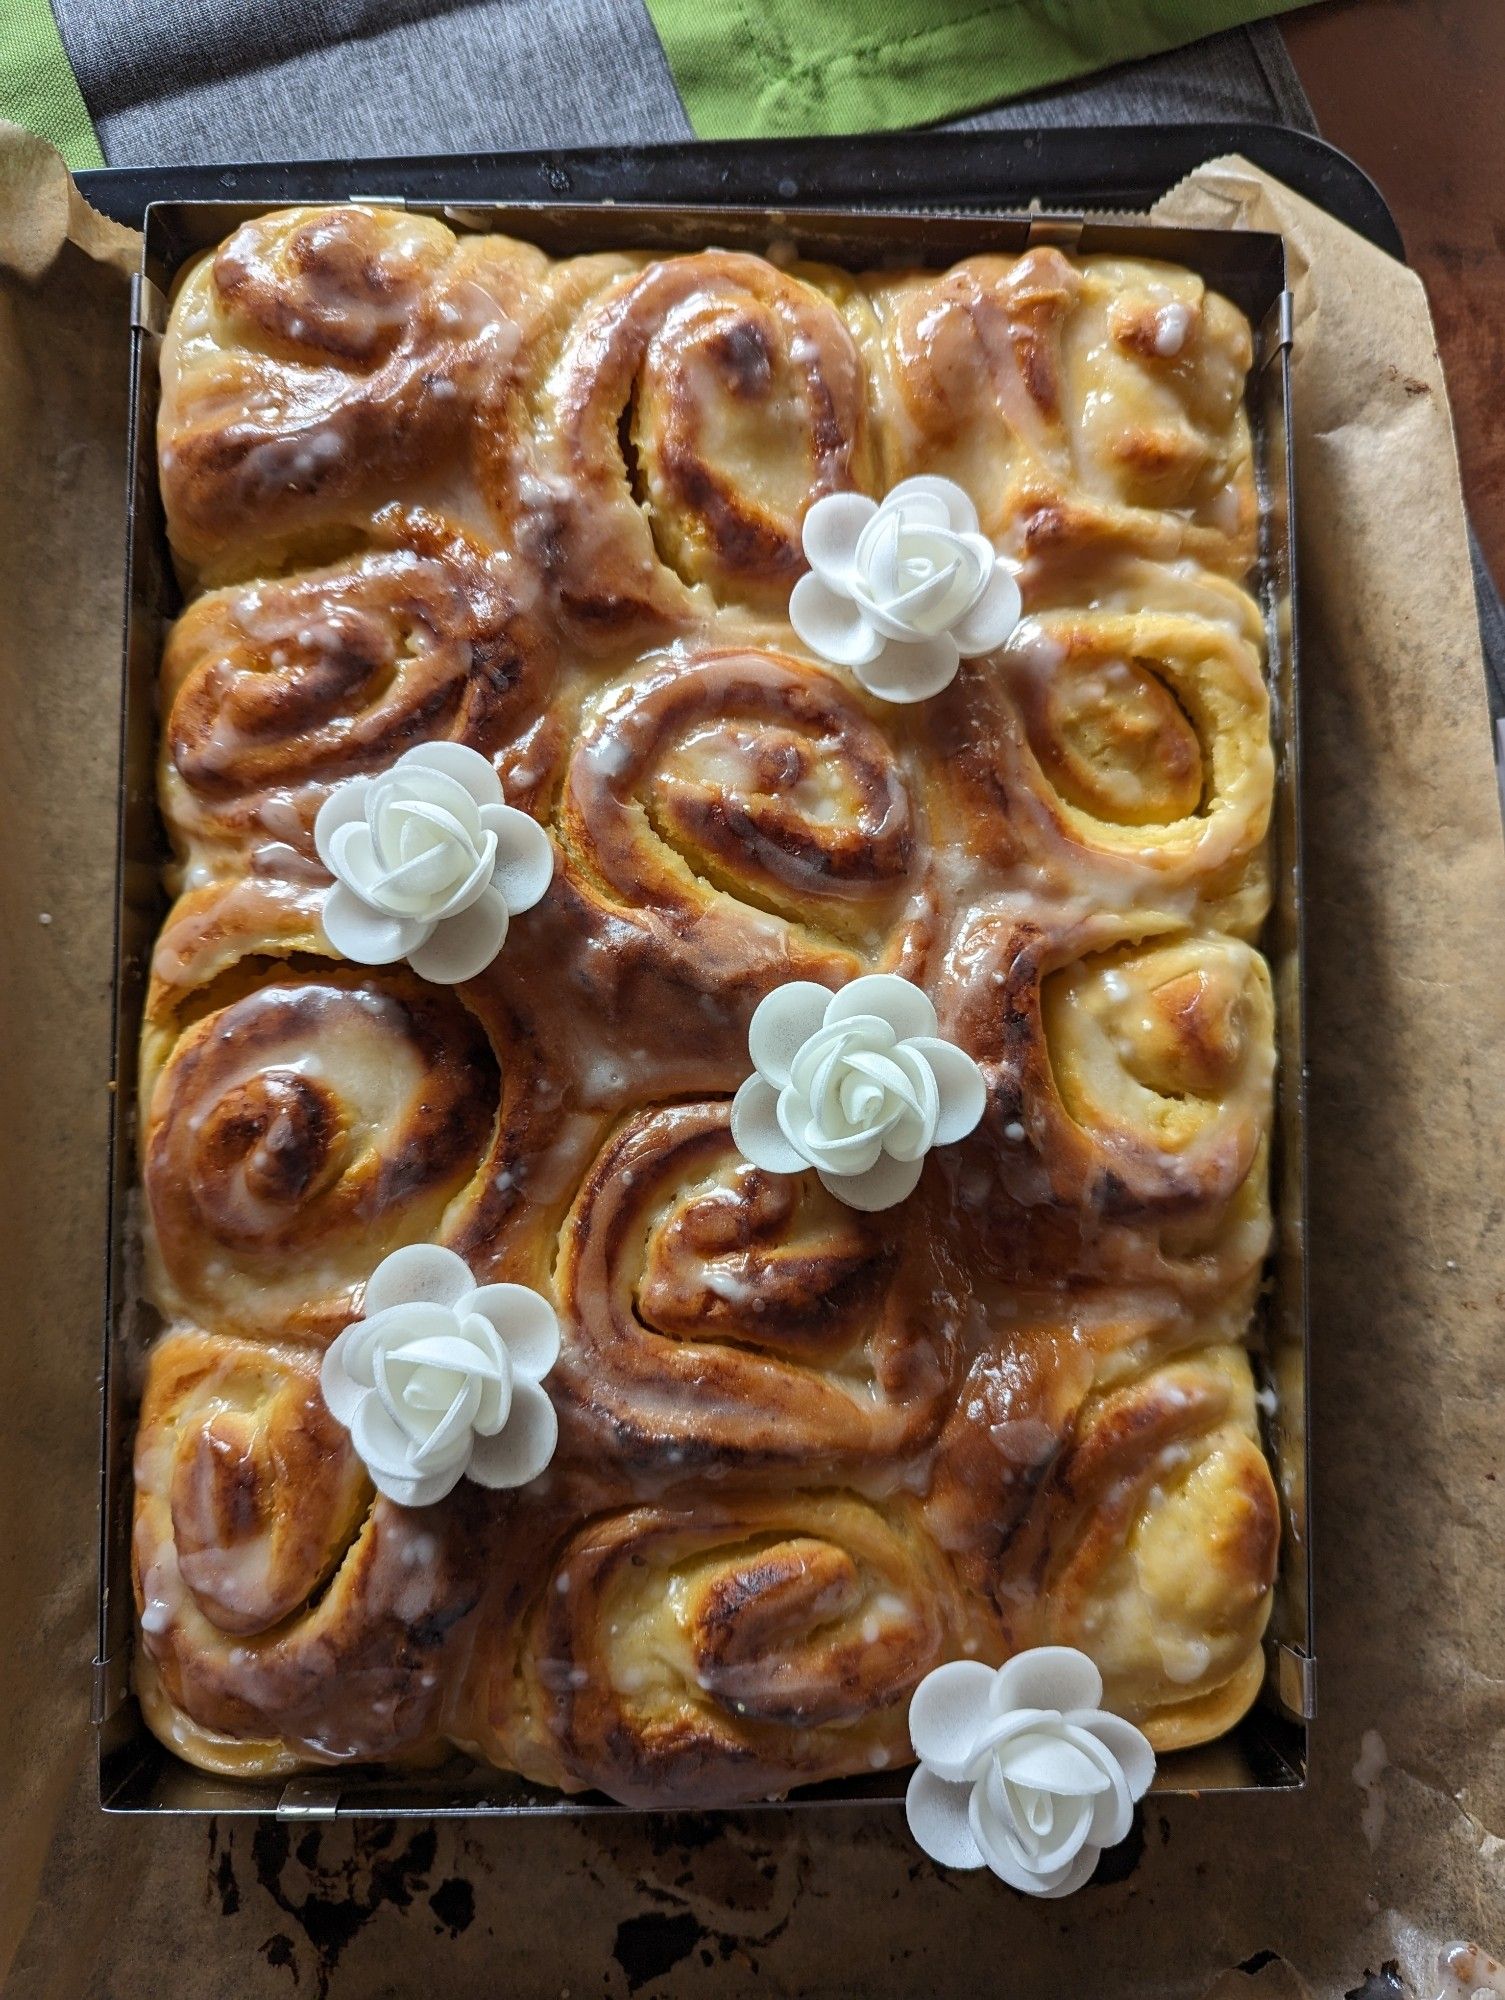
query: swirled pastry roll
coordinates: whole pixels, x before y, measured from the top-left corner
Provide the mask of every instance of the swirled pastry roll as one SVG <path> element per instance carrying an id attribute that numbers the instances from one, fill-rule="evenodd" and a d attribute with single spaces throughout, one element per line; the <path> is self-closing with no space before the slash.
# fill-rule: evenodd
<path id="1" fill-rule="evenodd" d="M 266 976 L 238 993 L 234 976 L 199 998 L 205 1010 L 182 1022 L 168 1017 L 152 1037 L 161 1062 L 148 1067 L 142 1140 L 143 1170 L 157 1289 L 170 1308 L 220 1329 L 333 1333 L 349 1316 L 365 1275 L 387 1250 L 439 1234 L 447 1212 L 475 1179 L 489 1148 L 500 1096 L 496 1058 L 482 1026 L 455 997 L 398 971 L 331 966 Z"/>
<path id="2" fill-rule="evenodd" d="M 313 561 L 359 542 L 369 518 L 387 502 L 426 504 L 472 525 L 485 518 L 475 440 L 506 417 L 514 364 L 536 312 L 544 261 L 536 250 L 495 237 L 459 242 L 445 226 L 417 215 L 363 207 L 284 210 L 253 220 L 191 270 L 176 294 L 162 357 L 159 461 L 169 537 L 187 576 L 212 583 Z"/>
<path id="3" fill-rule="evenodd" d="M 757 256 L 711 251 L 656 261 L 621 277 L 582 310 L 538 398 L 540 421 L 532 470 L 530 542 L 577 640 L 618 645 L 624 637 L 649 643 L 698 621 L 718 604 L 781 607 L 802 567 L 801 520 L 811 501 L 835 490 L 870 490 L 875 474 L 864 366 L 846 321 L 817 284 L 836 273 L 782 271 Z"/>
<path id="4" fill-rule="evenodd" d="M 819 1777 L 880 1769 L 907 1756 L 906 1703 L 916 1684 L 947 1649 L 950 1588 L 946 1570 L 909 1501 L 878 1508 L 851 1496 L 794 1493 L 730 1505 L 707 1497 L 693 1508 L 641 1507 L 601 1518 L 565 1546 L 519 1639 L 519 1653 L 500 1655 L 485 1723 L 522 1771 L 570 1789 L 592 1784 L 631 1804 L 660 1805 L 755 1799 Z"/>
<path id="5" fill-rule="evenodd" d="M 1094 256 L 1074 260 L 1044 247 L 1017 258 L 972 257 L 941 276 L 924 275 L 872 286 L 893 405 L 887 436 L 890 478 L 922 470 L 951 476 L 975 497 L 988 531 L 1008 534 L 1021 554 L 1063 543 L 1114 541 L 1166 560 L 1187 554 L 1235 576 L 1244 574 L 1255 557 L 1257 504 L 1243 388 L 1253 351 L 1243 315 L 1184 268 Z"/>
<path id="6" fill-rule="evenodd" d="M 801 976 L 837 982 L 864 967 L 918 968 L 928 941 L 925 898 L 926 828 L 898 747 L 835 675 L 772 650 L 718 650 L 669 655 L 608 690 L 585 713 L 564 781 L 557 820 L 569 884 L 585 906 L 581 919 L 631 927 L 664 965 L 691 965 L 705 988 Z"/>
<path id="7" fill-rule="evenodd" d="M 150 1342 L 135 1461 L 136 1690 L 149 1725 L 186 1760 L 229 1776 L 470 1756 L 544 1783 L 651 1807 L 733 1803 L 906 1763 L 909 1696 L 937 1664 L 1070 1643 L 1098 1661 L 1108 1700 L 1168 1751 L 1229 1729 L 1258 1694 L 1280 1528 L 1250 1367 L 1267 1246 L 1276 1001 L 1261 952 L 1274 781 L 1263 616 L 1246 586 L 1257 546 L 1243 316 L 1185 269 L 1040 249 L 934 271 L 851 271 L 701 247 L 569 257 L 366 205 L 256 217 L 182 277 L 161 359 L 160 487 L 185 601 L 165 639 L 158 776 L 171 902 L 152 956 L 137 1106 Z M 790 980 L 833 992 L 876 972 L 922 987 L 986 1101 L 976 1129 L 928 1154 L 906 1199 L 876 1214 L 849 1204 L 825 1167 L 773 1172 L 733 1140 L 758 1006 Z M 1024 616 L 926 699 L 897 703 L 797 636 L 790 612 L 811 505 L 939 475 L 962 485 Z M 554 1455 L 515 1489 L 486 1486 L 479 1388 L 472 1437 L 426 1376 L 484 1338 L 486 1421 L 504 1421 L 499 1324 L 414 1290 L 432 1346 L 390 1353 L 375 1335 L 395 1251 L 412 1282 L 530 1287 L 535 1332 L 557 1320 L 558 1352 L 531 1407 Z M 521 834 L 553 877 L 515 900 L 493 961 L 446 986 L 378 953 L 474 818 L 442 779 L 457 770 L 539 823 Z M 386 931 L 325 929 L 338 835 L 379 859 Z M 373 1440 L 379 1371 L 388 1410 L 434 1419 L 452 1479 L 395 1473 Z M 888 1090 L 893 1024 L 874 1019 L 858 1053 Z M 416 748 L 430 777 L 404 793 L 383 780 Z M 482 881 L 490 812 L 456 895 Z"/>
<path id="8" fill-rule="evenodd" d="M 1261 632 L 1242 612 L 1247 600 L 1231 589 L 1209 609 L 1234 616 L 1203 616 L 1191 611 L 1045 609 L 1025 620 L 984 669 L 966 673 L 948 693 L 939 723 L 952 750 L 950 808 L 971 851 L 988 855 L 1000 882 L 1063 902 L 1078 899 L 1096 909 L 1178 910 L 1245 937 L 1255 937 L 1269 907 L 1265 847 L 1275 783 Z"/>
<path id="9" fill-rule="evenodd" d="M 957 1403 L 938 1455 L 931 1522 L 981 1599 L 992 1601 L 998 1621 L 986 1644 L 1004 1655 L 1037 1643 L 1077 1645 L 1099 1662 L 1111 1705 L 1140 1724 L 1159 1748 L 1169 1750 L 1219 1733 L 1244 1712 L 1263 1678 L 1262 1638 L 1270 1610 L 1280 1525 L 1279 1501 L 1260 1445 L 1249 1360 L 1235 1345 L 1190 1346 L 1207 1328 L 1174 1313 L 1092 1325 L 1091 1309 L 1074 1323 L 1044 1319 L 1014 1330 L 980 1356 Z M 1127 1339 L 1144 1366 L 1115 1381 L 1112 1345 L 1101 1351 L 1104 1330 Z"/>
<path id="10" fill-rule="evenodd" d="M 564 1226 L 554 1285 L 569 1330 L 555 1393 L 590 1459 L 616 1458 L 646 1487 L 664 1473 L 709 1469 L 719 1476 L 763 1475 L 771 1466 L 808 1475 L 835 1462 L 893 1462 L 937 1427 L 955 1336 L 915 1212 L 908 1243 L 891 1225 L 843 1206 L 813 1176 L 768 1175 L 742 1158 L 732 1143 L 725 1101 L 676 1105 L 629 1120 L 591 1167 Z"/>
<path id="11" fill-rule="evenodd" d="M 448 1657 L 480 1597 L 480 1581 L 465 1560 L 455 1521 L 408 1515 L 375 1497 L 345 1434 L 323 1407 L 315 1357 L 303 1350 L 184 1330 L 161 1341 L 152 1354 L 136 1443 L 133 1565 L 142 1618 L 136 1684 L 153 1727 L 193 1762 L 226 1774 L 267 1775 L 322 1761 L 432 1761 L 443 1754 L 442 1711 L 449 1679 Z"/>
<path id="12" fill-rule="evenodd" d="M 508 594 L 496 556 L 434 517 L 393 507 L 372 527 L 386 544 L 312 572 L 226 587 L 199 597 L 170 631 L 163 663 L 159 792 L 169 825 L 186 850 L 183 873 L 190 881 L 243 868 L 269 875 L 306 873 L 313 860 L 312 819 L 334 783 L 380 769 L 418 743 L 454 739 L 494 756 L 520 743 L 546 706 L 547 656 L 542 639 Z"/>

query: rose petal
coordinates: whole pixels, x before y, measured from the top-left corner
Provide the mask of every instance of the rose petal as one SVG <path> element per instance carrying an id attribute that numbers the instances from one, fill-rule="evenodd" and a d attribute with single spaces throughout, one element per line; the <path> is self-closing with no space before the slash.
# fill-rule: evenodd
<path id="1" fill-rule="evenodd" d="M 923 1765 L 913 1773 L 906 1794 L 906 1818 L 913 1839 L 930 1858 L 945 1867 L 970 1870 L 985 1866 L 985 1857 L 974 1836 L 969 1819 L 969 1787 L 945 1781 Z"/>
<path id="2" fill-rule="evenodd" d="M 1092 1818 L 1087 1837 L 1090 1843 L 1100 1848 L 1114 1846 L 1126 1838 L 1132 1827 L 1133 1804 L 1123 1770 L 1116 1759 L 1093 1737 L 1082 1731 L 1073 1731 L 1101 1762 L 1108 1784 L 1094 1797 Z"/>
<path id="3" fill-rule="evenodd" d="M 1101 1858 L 1101 1851 L 1090 1843 L 1085 1845 L 1076 1857 L 1049 1886 L 1036 1888 L 1033 1892 L 1045 1899 L 1057 1899 L 1075 1893 L 1090 1881 Z"/>
<path id="4" fill-rule="evenodd" d="M 863 494 L 835 493 L 817 500 L 806 513 L 802 529 L 802 542 L 805 556 L 816 576 L 837 594 L 847 593 L 853 573 L 857 543 L 865 526 L 879 510 L 877 502 Z"/>
<path id="5" fill-rule="evenodd" d="M 557 1444 L 559 1421 L 546 1392 L 533 1381 L 517 1381 L 511 1412 L 505 1427 L 495 1435 L 475 1438 L 466 1475 L 482 1486 L 493 1489 L 511 1489 L 528 1484 L 546 1470 Z"/>
<path id="6" fill-rule="evenodd" d="M 1014 1800 L 998 1769 L 990 1770 L 982 1788 L 984 1799 L 980 1825 L 995 1844 L 1011 1850 L 1033 1875 L 1049 1877 L 1068 1867 L 1087 1844 L 1095 1802 L 1093 1797 L 1041 1791 L 1033 1803 L 1043 1812 L 1039 1823 L 1021 1823 Z M 993 1849 L 985 1836 L 980 1841 L 991 1860 Z"/>
<path id="7" fill-rule="evenodd" d="M 1085 1846 L 1067 1862 L 1047 1871 L 1035 1870 L 1015 1841 L 1009 1838 L 1005 1829 L 991 1824 L 983 1808 L 984 1786 L 972 1786 L 968 1800 L 969 1829 L 987 1865 L 1002 1881 L 1028 1895 L 1048 1897 L 1069 1893 L 1089 1877 L 1098 1858 L 1095 1850 Z"/>
<path id="8" fill-rule="evenodd" d="M 516 1378 L 538 1383 L 554 1364 L 560 1352 L 560 1328 L 554 1309 L 538 1291 L 515 1283 L 498 1283 L 479 1287 L 465 1303 L 465 1311 L 482 1314 L 496 1330 L 507 1350 Z"/>
<path id="9" fill-rule="evenodd" d="M 458 1483 L 462 1473 L 458 1467 L 449 1467 L 430 1474 L 404 1474 L 393 1472 L 371 1473 L 372 1483 L 385 1498 L 397 1505 L 407 1508 L 422 1508 L 433 1504 L 447 1496 Z"/>
<path id="10" fill-rule="evenodd" d="M 897 1040 L 936 1035 L 937 1020 L 933 1004 L 920 986 L 898 975 L 881 973 L 858 976 L 829 998 L 824 1017 L 828 1025 L 851 1020 L 855 1016 L 872 1015 L 888 1024 Z"/>
<path id="11" fill-rule="evenodd" d="M 897 704 L 908 704 L 927 699 L 944 689 L 955 677 L 962 656 L 954 638 L 944 631 L 930 638 L 908 641 L 889 640 L 867 661 L 850 661 L 858 683 L 873 696 Z"/>
<path id="12" fill-rule="evenodd" d="M 804 1171 L 809 1164 L 784 1134 L 777 1115 L 778 1093 L 762 1076 L 754 1074 L 741 1085 L 734 1098 L 731 1111 L 731 1135 L 735 1146 L 752 1164 L 768 1172 L 786 1174 Z"/>
<path id="13" fill-rule="evenodd" d="M 991 1698 L 994 1713 L 1003 1714 L 1015 1708 L 1074 1709 L 1096 1709 L 1101 1702 L 1102 1684 L 1098 1669 L 1085 1654 L 1072 1647 L 1046 1646 L 1027 1650 L 1014 1656 L 998 1672 Z"/>
<path id="14" fill-rule="evenodd" d="M 349 1430 L 355 1448 L 374 1480 L 386 1477 L 406 1478 L 412 1476 L 410 1461 L 412 1441 L 375 1392 L 362 1397 Z"/>
<path id="15" fill-rule="evenodd" d="M 330 1345 L 321 1360 L 320 1375 L 321 1390 L 325 1404 L 331 1415 L 348 1430 L 351 1425 L 357 1405 L 368 1388 L 353 1381 L 345 1366 L 345 1358 L 350 1344 L 348 1336 L 351 1329 L 345 1329 Z"/>
<path id="16" fill-rule="evenodd" d="M 989 1699 L 995 1672 L 980 1661 L 956 1660 L 936 1668 L 922 1678 L 911 1699 L 908 1722 L 914 1754 L 944 1780 L 964 1780 L 978 1734 L 991 1719 Z"/>
<path id="17" fill-rule="evenodd" d="M 414 746 L 399 758 L 394 768 L 407 771 L 415 767 L 438 772 L 464 787 L 478 808 L 499 804 L 502 796 L 500 781 L 493 766 L 485 756 L 470 746 L 447 740 L 436 740 Z"/>
<path id="18" fill-rule="evenodd" d="M 1129 1719 L 1099 1710 L 1089 1713 L 1070 1711 L 1067 1720 L 1083 1729 L 1102 1744 L 1107 1754 L 1122 1770 L 1131 1799 L 1136 1801 L 1145 1795 L 1153 1778 L 1156 1766 L 1155 1754 L 1146 1736 Z"/>
<path id="19" fill-rule="evenodd" d="M 876 1212 L 892 1207 L 909 1195 L 918 1181 L 923 1163 L 919 1161 L 900 1161 L 884 1153 L 867 1172 L 853 1175 L 828 1175 L 822 1171 L 819 1177 L 827 1192 L 854 1209 L 866 1212 Z"/>
<path id="20" fill-rule="evenodd" d="M 847 1182 L 859 1179 L 877 1167 L 882 1158 L 882 1131 L 857 1130 L 828 1137 L 821 1123 L 811 1116 L 794 1126 L 791 1121 L 799 1118 L 801 1107 L 789 1105 L 790 1092 L 784 1092 L 779 1097 L 778 1114 L 783 1133 L 810 1164 L 820 1170 L 823 1182 L 828 1176 Z"/>
<path id="21" fill-rule="evenodd" d="M 774 989 L 760 1002 L 751 1019 L 748 1036 L 749 1054 L 758 1072 L 769 1082 L 780 1089 L 790 1081 L 790 1064 L 803 1045 L 822 1028 L 832 996 L 829 989 L 809 981 L 791 980 Z"/>
<path id="22" fill-rule="evenodd" d="M 969 1135 L 980 1121 L 986 1106 L 986 1084 L 979 1066 L 964 1050 L 943 1039 L 930 1036 L 915 1036 L 909 1045 L 926 1059 L 937 1086 L 939 1105 L 934 1145 L 950 1145 Z"/>
<path id="23" fill-rule="evenodd" d="M 881 634 L 874 631 L 850 597 L 838 594 L 812 572 L 799 579 L 790 594 L 789 621 L 800 640 L 815 654 L 834 663 L 856 668 L 876 657 L 886 643 Z"/>
<path id="24" fill-rule="evenodd" d="M 1088 1754 L 1058 1727 L 1027 1731 L 999 1753 L 995 1766 L 1010 1783 L 1063 1798 L 1095 1797 L 1109 1788 L 1111 1782 L 1099 1759 Z"/>
<path id="25" fill-rule="evenodd" d="M 485 806 L 480 814 L 483 826 L 498 837 L 492 883 L 502 898 L 510 915 L 518 915 L 534 907 L 549 889 L 555 866 L 554 848 L 546 831 L 531 815 L 506 805 Z"/>
<path id="26" fill-rule="evenodd" d="M 963 657 L 973 657 L 990 652 L 1003 645 L 1018 624 L 1022 611 L 1022 600 L 1016 579 L 1005 567 L 995 564 L 979 599 L 950 629 Z"/>
<path id="27" fill-rule="evenodd" d="M 474 1289 L 474 1278 L 466 1262 L 453 1250 L 436 1244 L 420 1243 L 409 1245 L 392 1252 L 378 1264 L 367 1280 L 363 1300 L 363 1312 L 367 1321 L 392 1308 L 422 1302 L 452 1309 Z"/>
<path id="28" fill-rule="evenodd" d="M 505 903 L 495 889 L 488 886 L 468 908 L 437 925 L 428 941 L 405 955 L 414 972 L 436 984 L 454 985 L 473 978 L 493 962 L 504 941 L 509 924 Z"/>
<path id="29" fill-rule="evenodd" d="M 314 825 L 315 847 L 321 861 L 332 875 L 335 871 L 331 856 L 331 846 L 335 833 L 344 825 L 364 822 L 366 802 L 370 781 L 367 777 L 356 777 L 338 784 L 321 804 Z"/>
<path id="30" fill-rule="evenodd" d="M 403 808 L 428 807 L 448 815 L 465 837 L 472 840 L 479 834 L 479 803 L 469 786 L 442 770 L 422 761 L 408 763 L 405 757 L 374 782 L 373 793 L 368 801 L 367 816 L 374 829 L 383 830 L 394 810 Z M 449 747 L 462 750 L 466 746 L 454 745 Z"/>
<path id="31" fill-rule="evenodd" d="M 1024 1709 L 1012 1711 L 1002 1716 L 991 1716 L 977 1736 L 965 1775 L 972 1781 L 983 1777 L 994 1761 L 993 1753 L 1013 1739 L 1026 1734 L 1042 1725 L 1058 1726 L 1060 1714 L 1055 1710 Z"/>
<path id="32" fill-rule="evenodd" d="M 391 963 L 421 948 L 432 926 L 416 918 L 386 916 L 372 908 L 343 883 L 337 881 L 324 898 L 321 914 L 323 930 L 328 943 L 337 954 L 356 963 L 370 965 Z"/>
<path id="33" fill-rule="evenodd" d="M 955 482 L 942 476 L 921 474 L 905 479 L 892 488 L 885 497 L 885 507 L 923 498 L 940 503 L 945 525 L 955 532 L 965 534 L 978 532 L 979 519 L 975 505 L 965 490 Z"/>

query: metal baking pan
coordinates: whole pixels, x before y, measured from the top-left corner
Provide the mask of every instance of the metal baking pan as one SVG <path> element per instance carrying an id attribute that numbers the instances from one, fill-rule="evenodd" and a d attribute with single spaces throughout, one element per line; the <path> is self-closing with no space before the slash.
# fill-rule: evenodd
<path id="1" fill-rule="evenodd" d="M 1265 1311 L 1266 1372 L 1281 1383 L 1267 1438 L 1287 1514 L 1264 1692 L 1252 1713 L 1220 1742 L 1162 1758 L 1154 1787 L 1162 1793 L 1291 1789 L 1304 1783 L 1314 1686 L 1306 1416 L 1305 1137 L 1293 487 L 1288 449 L 1290 316 L 1283 242 L 1273 235 L 1100 222 L 1056 200 L 1056 183 L 1039 178 L 1040 200 L 1021 213 L 992 209 L 919 209 L 915 197 L 927 163 L 961 164 L 951 141 L 884 142 L 887 193 L 908 208 L 803 207 L 708 200 L 708 147 L 628 155 L 635 194 L 650 186 L 653 201 L 503 199 L 550 169 L 535 156 L 517 156 L 489 182 L 482 163 L 369 163 L 365 166 L 193 170 L 197 190 L 213 184 L 219 198 L 152 200 L 146 208 L 142 274 L 134 286 L 115 997 L 111 1213 L 105 1331 L 100 1622 L 95 1678 L 101 1806 L 113 1812 L 275 1813 L 284 1817 L 579 1814 L 625 1810 L 596 1795 L 563 1796 L 461 1758 L 424 1773 L 329 1769 L 291 1780 L 231 1781 L 200 1773 L 175 1758 L 148 1732 L 131 1692 L 130 1465 L 142 1352 L 154 1326 L 135 1284 L 134 1215 L 137 1044 L 152 946 L 165 908 L 159 877 L 166 844 L 154 803 L 155 688 L 164 623 L 179 609 L 157 490 L 154 445 L 163 303 L 177 269 L 251 215 L 292 200 L 378 199 L 440 216 L 458 229 L 500 229 L 562 254 L 629 244 L 678 250 L 709 243 L 762 250 L 775 238 L 815 257 L 856 268 L 893 261 L 943 266 L 972 251 L 1017 251 L 1042 239 L 1089 252 L 1163 256 L 1188 265 L 1243 308 L 1257 332 L 1248 396 L 1262 493 L 1262 556 L 1254 581 L 1268 626 L 1277 772 L 1274 850 L 1277 894 L 1266 936 L 1280 1015 L 1274 1196 L 1278 1235 Z M 788 1806 L 899 1802 L 902 1774 L 837 1781 L 795 1793 Z M 829 166 L 830 148 L 784 148 L 784 186 L 809 187 L 810 155 Z M 1115 158 L 1110 134 L 1034 134 L 1036 140 L 1090 140 L 1093 166 Z M 1122 208 L 1127 189 L 1097 182 L 1099 199 Z"/>

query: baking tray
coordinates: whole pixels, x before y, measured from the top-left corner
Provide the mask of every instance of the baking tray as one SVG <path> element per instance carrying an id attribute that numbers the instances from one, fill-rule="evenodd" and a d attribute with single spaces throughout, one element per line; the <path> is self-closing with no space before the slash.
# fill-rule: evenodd
<path id="1" fill-rule="evenodd" d="M 626 156 L 653 184 L 656 201 L 485 199 L 483 163 L 424 164 L 405 187 L 399 163 L 342 168 L 321 180 L 318 167 L 203 170 L 197 180 L 220 182 L 219 198 L 154 200 L 146 206 L 143 268 L 132 295 L 132 378 L 115 1003 L 114 1114 L 104 1380 L 100 1632 L 95 1672 L 101 1806 L 111 1812 L 275 1813 L 285 1818 L 570 1814 L 625 1810 L 595 1795 L 568 1797 L 458 1758 L 432 1772 L 320 1771 L 290 1780 L 230 1781 L 194 1771 L 167 1752 L 147 1730 L 128 1687 L 133 1614 L 129 1562 L 130 1460 L 141 1349 L 153 1329 L 135 1282 L 133 1178 L 137 1042 L 152 944 L 165 907 L 159 879 L 165 844 L 154 804 L 155 688 L 163 623 L 178 609 L 154 472 L 157 365 L 166 294 L 180 265 L 253 214 L 286 201 L 367 197 L 438 215 L 459 229 L 502 229 L 562 254 L 629 244 L 678 250 L 708 242 L 762 250 L 775 238 L 819 259 L 861 267 L 893 260 L 943 265 L 976 250 L 1015 252 L 1040 241 L 1121 255 L 1162 254 L 1192 267 L 1244 308 L 1257 332 L 1249 399 L 1261 486 L 1263 533 L 1256 583 L 1269 633 L 1277 764 L 1276 899 L 1267 936 L 1280 1016 L 1275 1184 L 1277 1243 L 1266 1307 L 1266 1344 L 1282 1390 L 1269 1435 L 1287 1515 L 1264 1695 L 1234 1733 L 1214 1744 L 1163 1758 L 1154 1785 L 1160 1793 L 1291 1789 L 1304 1783 L 1314 1690 L 1306 1417 L 1305 1147 L 1295 588 L 1288 436 L 1290 319 L 1283 244 L 1277 236 L 1100 221 L 1052 203 L 1024 213 L 706 203 L 706 148 Z M 837 1781 L 795 1793 L 786 1807 L 900 1802 L 906 1781 L 901 1774 Z M 226 200 L 222 182 L 246 174 L 279 186 Z M 512 156 L 511 175 L 537 185 L 538 156 Z M 907 180 L 888 141 L 889 189 Z"/>

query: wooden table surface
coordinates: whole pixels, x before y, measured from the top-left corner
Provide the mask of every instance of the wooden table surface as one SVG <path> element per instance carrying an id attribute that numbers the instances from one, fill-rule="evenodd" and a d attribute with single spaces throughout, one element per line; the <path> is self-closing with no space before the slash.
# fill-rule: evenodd
<path id="1" fill-rule="evenodd" d="M 1324 136 L 1353 157 L 1378 184 L 1395 213 L 1412 263 L 1426 282 L 1450 387 L 1468 503 L 1495 579 L 1505 587 L 1505 0 L 1331 0 L 1285 20 L 1285 39 Z"/>

